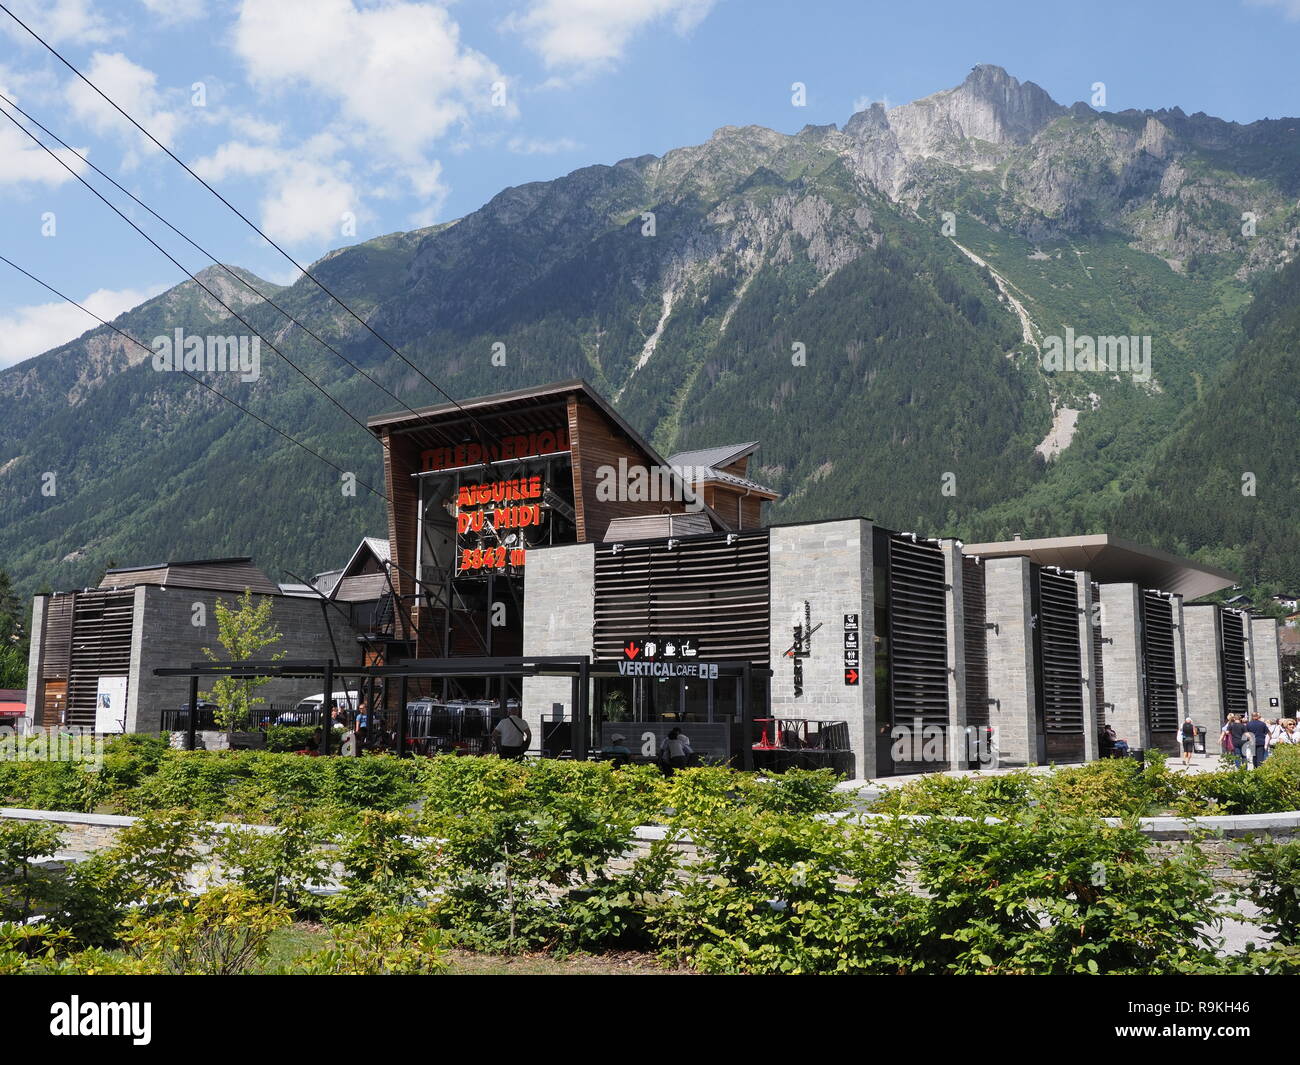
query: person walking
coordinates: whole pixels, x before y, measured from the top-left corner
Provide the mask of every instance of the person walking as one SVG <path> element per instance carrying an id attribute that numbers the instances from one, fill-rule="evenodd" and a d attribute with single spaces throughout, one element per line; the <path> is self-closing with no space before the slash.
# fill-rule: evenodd
<path id="1" fill-rule="evenodd" d="M 1244 754 L 1243 750 L 1244 736 L 1246 735 L 1245 724 L 1240 715 L 1234 713 L 1229 715 L 1225 728 L 1229 743 L 1228 754 L 1239 767 L 1243 765 Z"/>
<path id="2" fill-rule="evenodd" d="M 516 707 L 508 707 L 507 714 L 492 731 L 492 738 L 500 757 L 504 759 L 521 760 L 532 739 L 531 729 Z"/>
<path id="3" fill-rule="evenodd" d="M 673 772 L 687 767 L 689 757 L 693 753 L 689 739 L 679 728 L 674 727 L 663 742 L 663 755 L 667 770 L 667 775 L 671 776 Z"/>
<path id="4" fill-rule="evenodd" d="M 1251 768 L 1256 768 L 1264 763 L 1269 753 L 1269 732 L 1268 727 L 1258 712 L 1253 712 L 1249 721 L 1246 725 L 1246 730 L 1251 739 L 1249 746 L 1251 753 Z"/>
<path id="5" fill-rule="evenodd" d="M 1196 736 L 1196 729 L 1189 715 L 1181 726 L 1180 733 L 1182 756 L 1182 764 L 1190 767 L 1194 751 Z"/>

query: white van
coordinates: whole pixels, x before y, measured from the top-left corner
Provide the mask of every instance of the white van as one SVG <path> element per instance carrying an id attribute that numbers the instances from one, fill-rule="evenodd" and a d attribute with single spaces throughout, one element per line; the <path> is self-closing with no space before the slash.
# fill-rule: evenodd
<path id="1" fill-rule="evenodd" d="M 302 700 L 289 711 L 281 714 L 276 720 L 277 724 L 287 725 L 319 723 L 318 715 L 326 698 L 324 693 L 318 693 Z M 357 711 L 359 692 L 337 691 L 330 696 L 330 706 L 343 704 L 352 714 Z"/>

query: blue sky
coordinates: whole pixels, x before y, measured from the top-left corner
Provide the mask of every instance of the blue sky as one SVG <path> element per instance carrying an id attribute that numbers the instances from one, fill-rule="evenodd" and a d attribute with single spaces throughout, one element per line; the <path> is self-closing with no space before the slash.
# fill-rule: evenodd
<path id="1" fill-rule="evenodd" d="M 977 62 L 996 63 L 1066 103 L 1090 97 L 1094 82 L 1106 83 L 1106 109 L 1178 107 L 1240 121 L 1300 114 L 1300 0 L 1155 0 L 1145 3 L 924 0 L 903 3 L 742 0 L 463 0 L 457 3 L 350 0 L 2 0 L 302 261 L 376 235 L 453 219 L 475 209 L 504 187 L 701 141 L 720 125 L 759 124 L 791 133 L 807 123 L 842 123 L 867 100 L 899 104 L 959 83 Z M 110 317 L 184 277 L 4 119 L 0 129 L 0 252 Z M 292 280 L 292 268 L 129 126 L 79 87 L 68 72 L 0 12 L 0 90 L 222 258 L 279 281 Z M 75 337 L 93 324 L 0 264 L 0 367 Z M 193 271 L 209 264 L 173 237 L 157 235 Z M 791 105 L 793 82 L 807 85 L 806 106 Z"/>

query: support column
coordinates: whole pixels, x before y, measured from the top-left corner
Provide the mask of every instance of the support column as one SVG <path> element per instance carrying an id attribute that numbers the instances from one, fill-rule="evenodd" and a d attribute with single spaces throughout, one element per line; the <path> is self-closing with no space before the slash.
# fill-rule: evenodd
<path id="1" fill-rule="evenodd" d="M 1103 643 L 1103 664 L 1107 700 L 1112 707 L 1108 720 L 1115 730 L 1117 737 L 1126 741 L 1133 750 L 1145 750 L 1149 743 L 1149 731 L 1147 723 L 1143 660 L 1141 642 L 1141 591 L 1135 583 L 1101 584 L 1100 591 Z"/>
<path id="2" fill-rule="evenodd" d="M 1284 714 L 1281 685 L 1281 668 L 1278 621 L 1270 617 L 1250 618 L 1252 660 L 1254 665 L 1256 705 L 1262 718 L 1280 717 Z"/>
<path id="3" fill-rule="evenodd" d="M 1183 626 L 1187 681 L 1187 712 L 1196 724 L 1206 728 L 1209 738 L 1217 737 L 1218 729 L 1225 719 L 1225 708 L 1223 704 L 1223 682 L 1219 647 L 1221 619 L 1220 608 L 1213 604 L 1188 605 L 1183 611 Z"/>
<path id="4" fill-rule="evenodd" d="M 950 769 L 967 768 L 969 751 L 966 739 L 966 685 L 962 551 L 956 540 L 948 539 L 940 542 L 944 558 L 946 592 L 945 597 L 948 682 L 948 726 L 947 749 Z"/>
<path id="5" fill-rule="evenodd" d="M 1096 605 L 1093 598 L 1091 574 L 1085 571 L 1076 571 L 1075 578 L 1079 608 L 1079 639 L 1084 721 L 1084 761 L 1094 761 L 1098 756 L 1098 735 L 1101 709 L 1098 705 L 1095 671 L 1095 648 L 1100 637 L 1098 627 L 1093 624 Z"/>
<path id="6" fill-rule="evenodd" d="M 993 727 L 998 764 L 1027 765 L 1037 763 L 1037 695 L 1035 685 L 1030 562 L 1026 557 L 989 558 L 984 562 L 985 577 L 990 723 Z"/>
<path id="7" fill-rule="evenodd" d="M 1179 724 L 1180 731 L 1185 718 L 1189 716 L 1188 687 L 1188 675 L 1185 640 L 1185 613 L 1182 595 L 1173 595 L 1170 600 L 1172 625 L 1174 639 L 1175 673 L 1178 694 Z"/>
<path id="8" fill-rule="evenodd" d="M 525 578 L 522 649 L 525 656 L 592 656 L 594 652 L 595 570 L 595 546 L 587 543 L 555 546 L 529 550 Z M 544 733 L 543 718 L 559 703 L 575 731 L 578 725 L 574 685 L 568 677 L 523 677 L 521 713 L 532 731 L 534 748 L 540 749 Z"/>
<path id="9" fill-rule="evenodd" d="M 39 724 L 48 724 L 43 720 L 44 686 L 42 676 L 43 655 L 42 653 L 46 610 L 50 596 L 38 595 L 33 598 L 33 604 L 27 682 L 25 719 L 29 727 Z"/>
<path id="10" fill-rule="evenodd" d="M 770 618 L 771 705 L 773 717 L 846 722 L 856 778 L 870 778 L 876 775 L 878 737 L 875 700 L 874 649 L 873 525 L 862 518 L 772 527 L 769 540 Z M 793 626 L 807 616 L 816 630 L 810 638 L 809 656 L 798 661 L 802 672 L 801 693 L 796 695 L 794 681 L 795 660 L 784 655 L 792 644 Z M 857 615 L 857 670 L 851 684 L 846 660 L 845 615 Z"/>

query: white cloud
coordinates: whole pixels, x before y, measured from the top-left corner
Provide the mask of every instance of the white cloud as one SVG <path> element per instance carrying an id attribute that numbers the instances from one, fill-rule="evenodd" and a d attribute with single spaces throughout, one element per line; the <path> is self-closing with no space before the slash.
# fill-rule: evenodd
<path id="1" fill-rule="evenodd" d="M 887 96 L 875 97 L 867 95 L 863 95 L 855 99 L 852 106 L 852 113 L 857 113 L 868 109 L 875 103 L 879 103 L 887 110 L 894 106 Z"/>
<path id="2" fill-rule="evenodd" d="M 10 7 L 16 16 L 53 45 L 68 43 L 89 44 L 100 44 L 120 35 L 123 30 L 113 25 L 96 11 L 92 0 L 7 0 L 6 6 Z M 6 31 L 16 38 L 39 47 L 29 34 L 6 17 L 2 19 Z"/>
<path id="3" fill-rule="evenodd" d="M 1300 21 L 1300 0 L 1246 0 L 1247 6 L 1276 8 L 1282 11 L 1287 21 Z"/>
<path id="4" fill-rule="evenodd" d="M 8 314 L 0 315 L 0 367 L 5 367 L 50 350 L 76 338 L 100 324 L 72 304 L 60 301 L 17 308 Z M 104 319 L 109 321 L 165 290 L 168 285 L 157 285 L 141 289 L 96 290 L 79 302 Z"/>
<path id="5" fill-rule="evenodd" d="M 6 118 L 0 121 L 0 187 L 33 184 L 57 186 L 74 179 L 72 174 L 52 158 Z M 78 174 L 87 169 L 84 161 L 74 152 L 51 145 L 55 154 Z"/>
<path id="6" fill-rule="evenodd" d="M 260 227 L 277 242 L 329 241 L 341 237 L 345 213 L 360 218 L 363 214 L 360 194 L 350 178 L 348 165 L 334 156 L 343 145 L 331 134 L 320 134 L 293 150 L 262 144 L 230 142 L 193 164 L 194 171 L 211 183 L 239 177 L 266 179 L 266 191 L 260 203 Z"/>
<path id="7" fill-rule="evenodd" d="M 521 33 L 541 56 L 548 67 L 588 72 L 605 68 L 622 56 L 631 38 L 651 23 L 666 22 L 679 34 L 689 33 L 708 13 L 716 0 L 532 0 L 526 11 L 512 15 L 504 21 L 505 27 Z"/>
<path id="8" fill-rule="evenodd" d="M 140 0 L 144 7 L 152 14 L 167 24 L 191 21 L 202 17 L 206 14 L 205 7 L 205 0 Z"/>
<path id="9" fill-rule="evenodd" d="M 566 137 L 551 140 L 513 136 L 506 143 L 507 150 L 516 154 L 532 155 L 537 154 L 553 154 L 575 150 L 580 146 L 576 141 Z"/>
<path id="10" fill-rule="evenodd" d="M 180 126 L 180 114 L 166 109 L 153 72 L 135 63 L 121 53 L 95 52 L 85 73 L 88 79 L 161 142 L 170 147 Z M 95 92 L 78 78 L 68 83 L 65 95 L 68 103 L 77 117 L 99 133 L 120 137 L 130 146 L 132 153 L 156 151 L 152 144 Z"/>
<path id="11" fill-rule="evenodd" d="M 377 7 L 358 8 L 351 0 L 243 0 L 234 31 L 235 50 L 246 66 L 249 79 L 258 86 L 306 89 L 337 104 L 350 138 L 410 162 L 418 160 L 435 140 L 476 112 L 490 108 L 493 82 L 506 80 L 491 59 L 461 43 L 458 26 L 441 6 L 400 1 Z"/>

